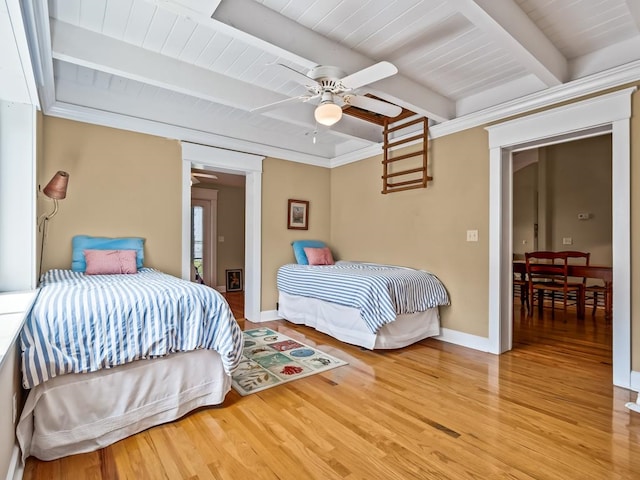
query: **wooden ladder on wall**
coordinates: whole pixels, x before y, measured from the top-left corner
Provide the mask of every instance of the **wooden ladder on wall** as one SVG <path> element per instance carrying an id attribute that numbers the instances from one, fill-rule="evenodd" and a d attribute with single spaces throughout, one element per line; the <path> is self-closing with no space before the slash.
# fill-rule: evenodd
<path id="1" fill-rule="evenodd" d="M 411 121 L 403 123 L 398 122 L 392 123 L 385 119 L 383 127 L 384 140 L 383 147 L 383 189 L 381 193 L 385 194 L 394 192 L 427 187 L 427 182 L 433 180 L 427 173 L 428 159 L 427 155 L 428 147 L 428 120 L 425 116 Z M 398 134 L 402 130 L 422 122 L 422 132 L 415 135 L 397 140 L 390 139 L 390 134 Z M 408 144 L 422 139 L 422 149 L 417 151 L 398 155 L 393 154 Z"/>

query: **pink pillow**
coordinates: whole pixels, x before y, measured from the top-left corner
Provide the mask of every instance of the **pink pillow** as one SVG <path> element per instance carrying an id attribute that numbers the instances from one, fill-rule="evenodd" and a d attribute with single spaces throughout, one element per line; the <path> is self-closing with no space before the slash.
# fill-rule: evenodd
<path id="1" fill-rule="evenodd" d="M 86 265 L 86 274 L 91 275 L 118 274 L 132 274 L 137 273 L 136 254 L 136 250 L 84 250 Z"/>
<path id="2" fill-rule="evenodd" d="M 304 251 L 308 259 L 309 265 L 333 265 L 334 261 L 330 250 L 328 247 L 318 248 L 305 247 Z"/>

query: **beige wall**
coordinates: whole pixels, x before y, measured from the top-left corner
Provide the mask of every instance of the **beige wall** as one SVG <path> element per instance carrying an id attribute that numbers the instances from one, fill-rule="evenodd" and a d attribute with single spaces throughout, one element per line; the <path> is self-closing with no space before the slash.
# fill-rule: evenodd
<path id="1" fill-rule="evenodd" d="M 369 261 L 402 265 L 431 271 L 441 279 L 450 294 L 452 306 L 441 308 L 443 327 L 481 336 L 488 336 L 488 239 L 489 157 L 487 132 L 481 127 L 430 141 L 429 157 L 430 173 L 433 177 L 427 188 L 393 193 L 385 195 L 381 194 L 381 156 L 331 169 L 331 243 L 340 259 Z M 480 240 L 476 243 L 466 242 L 467 229 L 478 229 Z"/>
<path id="2" fill-rule="evenodd" d="M 226 285 L 225 269 L 242 269 L 244 273 L 245 257 L 245 188 L 217 185 L 218 197 L 217 235 L 224 238 L 224 242 L 217 242 L 217 282 L 218 286 Z"/>
<path id="3" fill-rule="evenodd" d="M 261 306 L 262 310 L 275 310 L 278 296 L 276 284 L 277 268 L 284 264 L 295 262 L 291 242 L 298 239 L 316 239 L 330 242 L 330 208 L 331 170 L 313 166 L 271 158 L 266 158 L 263 163 L 262 196 L 262 291 Z M 287 211 L 288 199 L 309 200 L 309 213 L 308 230 L 287 230 Z"/>
<path id="4" fill-rule="evenodd" d="M 513 251 L 515 258 L 524 259 L 524 252 L 536 250 L 535 241 L 534 225 L 537 220 L 536 214 L 538 174 L 538 162 L 527 166 L 513 173 Z"/>
<path id="5" fill-rule="evenodd" d="M 606 135 L 545 147 L 548 204 L 551 246 L 552 250 L 574 250 L 591 252 L 591 264 L 612 265 L 612 174 L 611 163 L 612 155 L 610 135 Z M 578 213 L 588 213 L 591 217 L 587 220 L 577 220 Z M 571 237 L 573 245 L 563 245 L 564 237 Z"/>
<path id="6" fill-rule="evenodd" d="M 70 175 L 67 198 L 60 201 L 60 212 L 50 221 L 44 255 L 43 272 L 51 268 L 71 268 L 71 238 L 77 234 L 100 236 L 136 236 L 145 238 L 145 266 L 153 267 L 176 276 L 181 276 L 181 185 L 182 165 L 180 145 L 178 141 L 46 116 L 43 127 L 44 140 L 43 145 L 44 160 L 38 174 L 38 182 L 43 188 L 57 170 L 66 170 Z M 44 204 L 51 208 L 51 202 L 47 199 Z"/>

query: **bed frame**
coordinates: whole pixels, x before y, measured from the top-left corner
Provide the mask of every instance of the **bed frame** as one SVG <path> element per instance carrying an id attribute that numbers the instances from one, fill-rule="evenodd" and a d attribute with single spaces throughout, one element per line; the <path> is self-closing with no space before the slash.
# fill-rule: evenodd
<path id="1" fill-rule="evenodd" d="M 435 307 L 423 312 L 399 315 L 396 320 L 383 326 L 375 335 L 369 331 L 361 317 L 359 309 L 340 305 L 313 298 L 292 295 L 279 291 L 278 313 L 281 317 L 295 324 L 302 324 L 312 327 L 341 341 L 370 349 L 394 349 L 404 347 L 431 336 L 436 336 L 440 334 L 439 310 Z"/>
<path id="2" fill-rule="evenodd" d="M 224 372 L 220 355 L 214 350 L 195 350 L 150 360 L 140 360 L 124 365 L 89 373 L 68 374 L 55 377 L 31 389 L 17 427 L 16 435 L 21 448 L 23 462 L 30 454 L 42 460 L 52 460 L 69 455 L 94 451 L 151 427 L 178 419 L 198 407 L 221 404 L 231 387 L 231 377 Z"/>

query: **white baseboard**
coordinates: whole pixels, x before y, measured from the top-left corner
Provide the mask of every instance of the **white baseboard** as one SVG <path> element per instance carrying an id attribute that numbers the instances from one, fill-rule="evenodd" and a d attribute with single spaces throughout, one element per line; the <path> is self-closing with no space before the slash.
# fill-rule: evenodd
<path id="1" fill-rule="evenodd" d="M 443 328 L 440 335 L 432 338 L 439 340 L 469 348 L 485 352 L 490 352 L 489 339 L 485 337 L 481 337 L 449 329 Z M 256 323 L 282 319 L 277 310 L 260 311 L 260 319 Z"/>
<path id="2" fill-rule="evenodd" d="M 630 389 L 637 392 L 640 392 L 640 372 L 636 371 L 631 371 L 630 380 Z M 640 393 L 639 393 L 636 402 L 629 402 L 624 405 L 631 410 L 640 413 Z"/>
<path id="3" fill-rule="evenodd" d="M 434 337 L 435 339 L 465 347 L 484 352 L 490 352 L 489 338 L 474 335 L 458 331 L 445 328 L 441 328 L 441 335 Z"/>
<path id="4" fill-rule="evenodd" d="M 282 319 L 283 318 L 279 315 L 277 310 L 270 310 L 266 311 L 261 311 L 260 314 L 260 319 L 255 323 L 258 323 Z"/>
<path id="5" fill-rule="evenodd" d="M 15 443 L 12 452 L 11 460 L 7 472 L 6 480 L 22 480 L 24 472 L 24 466 L 21 458 L 20 449 L 17 443 Z"/>

